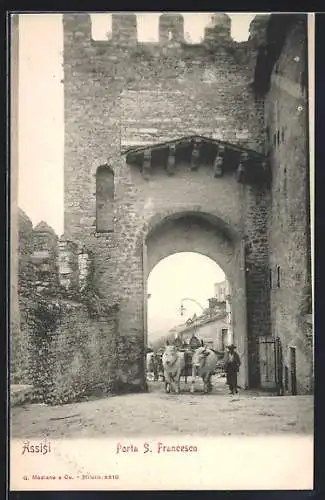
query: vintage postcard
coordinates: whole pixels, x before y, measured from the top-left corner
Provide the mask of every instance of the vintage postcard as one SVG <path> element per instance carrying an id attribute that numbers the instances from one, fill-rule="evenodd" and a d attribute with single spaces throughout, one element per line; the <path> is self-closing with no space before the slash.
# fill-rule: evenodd
<path id="1" fill-rule="evenodd" d="M 314 14 L 171 12 L 68 12 L 10 15 L 11 256 L 10 317 L 10 490 L 313 490 L 314 331 L 313 326 L 313 160 Z"/>

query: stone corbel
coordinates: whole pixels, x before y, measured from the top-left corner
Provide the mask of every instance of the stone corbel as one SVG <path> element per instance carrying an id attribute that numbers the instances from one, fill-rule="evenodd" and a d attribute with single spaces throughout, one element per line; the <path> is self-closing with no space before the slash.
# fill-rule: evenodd
<path id="1" fill-rule="evenodd" d="M 177 145 L 173 144 L 169 146 L 168 154 L 167 167 L 167 171 L 168 175 L 174 175 L 175 171 L 175 160 L 176 146 Z"/>
<path id="2" fill-rule="evenodd" d="M 239 163 L 237 168 L 236 175 L 237 181 L 241 183 L 244 182 L 245 172 L 245 165 L 248 160 L 249 157 L 247 152 L 242 152 L 241 154 Z"/>
<path id="3" fill-rule="evenodd" d="M 199 160 L 200 154 L 200 148 L 201 144 L 200 141 L 197 140 L 193 142 L 193 146 L 191 158 L 191 170 L 197 170 L 199 166 L 200 162 Z"/>
<path id="4" fill-rule="evenodd" d="M 223 176 L 224 171 L 223 170 L 223 164 L 224 160 L 225 148 L 224 146 L 219 146 L 213 165 L 214 177 L 219 177 Z"/>
<path id="5" fill-rule="evenodd" d="M 149 179 L 150 178 L 151 168 L 151 150 L 145 150 L 144 152 L 142 170 L 143 176 L 145 179 Z"/>

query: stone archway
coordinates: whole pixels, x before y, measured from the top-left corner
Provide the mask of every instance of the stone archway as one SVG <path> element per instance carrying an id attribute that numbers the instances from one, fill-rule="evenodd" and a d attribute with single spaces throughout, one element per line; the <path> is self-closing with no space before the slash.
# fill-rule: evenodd
<path id="1" fill-rule="evenodd" d="M 230 283 L 231 291 L 232 315 L 234 340 L 242 357 L 242 365 L 239 377 L 239 382 L 242 387 L 248 387 L 247 322 L 244 247 L 242 239 L 225 222 L 213 215 L 204 212 L 182 211 L 161 218 L 154 224 L 149 224 L 149 229 L 143 240 L 143 319 L 144 341 L 147 342 L 147 279 L 152 269 L 163 259 L 173 254 L 181 252 L 195 252 L 209 257 L 221 267 Z"/>
<path id="2" fill-rule="evenodd" d="M 246 185 L 253 177 L 255 182 L 262 182 L 265 171 L 264 157 L 254 151 L 201 136 L 189 136 L 162 143 L 138 146 L 124 151 L 126 161 L 114 164 L 114 232 L 97 235 L 93 246 L 98 290 L 106 300 L 114 300 L 119 303 L 117 354 L 118 366 L 116 378 L 126 390 L 137 391 L 145 388 L 145 363 L 144 348 L 147 335 L 147 283 L 148 269 L 162 258 L 179 251 L 196 251 L 211 258 L 223 268 L 233 290 L 233 319 L 236 324 L 234 329 L 235 340 L 242 355 L 243 363 L 239 383 L 244 387 L 248 386 L 248 354 L 250 371 L 255 367 L 253 335 L 255 337 L 257 310 L 260 319 L 260 300 L 255 299 L 256 277 L 261 290 L 264 290 L 264 267 L 248 269 L 251 262 L 246 265 L 248 258 L 252 261 L 256 256 L 254 252 L 247 256 L 248 241 L 262 239 L 261 246 L 265 248 L 264 234 L 256 237 L 255 224 L 255 214 L 260 208 L 259 201 Z M 250 328 L 249 349 L 247 335 L 247 320 Z M 247 286 L 245 275 L 247 268 L 249 272 Z"/>

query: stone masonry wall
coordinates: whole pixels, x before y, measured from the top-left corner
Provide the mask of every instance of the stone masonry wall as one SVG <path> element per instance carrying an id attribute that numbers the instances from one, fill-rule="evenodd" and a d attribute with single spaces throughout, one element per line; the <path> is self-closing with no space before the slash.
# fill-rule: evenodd
<path id="1" fill-rule="evenodd" d="M 114 389 L 114 384 L 116 353 L 115 339 L 116 329 L 116 323 L 113 315 L 109 318 L 90 320 L 87 307 L 82 304 L 64 300 L 50 302 L 46 304 L 46 311 L 52 310 L 51 322 L 46 331 L 39 327 L 32 332 L 33 336 L 30 340 L 32 383 L 37 391 L 37 397 L 41 400 L 51 404 L 59 404 L 79 400 L 90 395 L 111 393 Z M 36 312 L 38 318 L 41 313 L 40 306 Z"/>
<path id="2" fill-rule="evenodd" d="M 218 43 L 213 50 L 201 45 L 196 46 L 184 45 L 136 44 L 125 46 L 108 42 L 96 42 L 91 40 L 90 16 L 86 14 L 64 15 L 64 57 L 65 133 L 65 233 L 75 239 L 84 239 L 94 235 L 95 228 L 94 213 L 95 193 L 93 181 L 93 165 L 103 160 L 115 171 L 115 184 L 127 183 L 125 195 L 136 192 L 136 186 L 129 182 L 128 172 L 120 152 L 134 141 L 144 143 L 160 142 L 190 134 L 207 135 L 262 151 L 264 142 L 263 109 L 260 103 L 255 101 L 250 85 L 253 78 L 251 63 L 254 58 L 254 49 L 250 58 L 240 57 L 240 49 L 235 42 Z"/>
<path id="3" fill-rule="evenodd" d="M 62 299 L 44 299 L 36 294 L 33 301 L 20 297 L 22 343 L 25 357 L 22 376 L 19 382 L 28 384 L 33 386 L 36 400 L 52 404 L 57 404 L 80 400 L 80 398 L 98 393 L 105 394 L 114 390 L 115 360 L 116 347 L 115 342 L 117 325 L 114 314 L 107 318 L 95 320 L 90 320 L 87 307 L 82 304 Z"/>
<path id="4" fill-rule="evenodd" d="M 118 326 L 117 315 L 117 305 L 103 304 L 93 285 L 91 263 L 91 257 L 84 247 L 79 249 L 72 243 L 61 238 L 60 242 L 52 229 L 42 222 L 33 229 L 31 222 L 24 213 L 20 212 L 19 223 L 19 251 L 18 255 L 19 267 L 18 279 L 19 287 L 18 301 L 19 309 L 19 332 L 12 331 L 11 342 L 11 383 L 29 384 L 33 386 L 36 400 L 52 404 L 57 404 L 74 401 L 96 393 L 104 394 L 115 390 L 116 384 L 118 342 L 117 337 Z"/>
<path id="5" fill-rule="evenodd" d="M 245 253 L 247 306 L 248 350 L 251 354 L 251 359 L 249 375 L 250 387 L 258 387 L 260 383 L 259 366 L 257 340 L 259 336 L 267 336 L 271 334 L 270 300 L 269 279 L 268 224 L 268 215 L 271 206 L 270 201 L 270 193 L 268 187 L 257 189 L 253 187 L 247 187 L 245 194 L 246 199 L 245 226 Z"/>
<path id="6" fill-rule="evenodd" d="M 17 236 L 16 254 L 15 259 L 17 263 L 18 269 L 12 269 L 12 273 L 16 273 L 15 279 L 17 283 L 17 287 L 14 294 L 10 299 L 16 302 L 11 304 L 10 319 L 11 326 L 10 347 L 10 371 L 13 383 L 17 383 L 21 381 L 25 380 L 26 370 L 25 364 L 26 358 L 26 347 L 24 343 L 24 338 L 21 325 L 21 312 L 18 297 L 24 297 L 24 303 L 31 302 L 31 292 L 29 286 L 34 278 L 32 265 L 30 258 L 32 252 L 33 238 L 33 226 L 31 221 L 22 210 L 18 209 L 16 226 Z M 14 247 L 11 251 L 15 252 Z"/>
<path id="7" fill-rule="evenodd" d="M 272 209 L 269 221 L 270 269 L 272 279 L 271 294 L 272 334 L 281 338 L 284 363 L 288 370 L 289 378 L 287 390 L 291 392 L 290 346 L 296 348 L 297 393 L 311 392 L 313 386 L 312 373 L 312 332 L 309 318 L 312 308 L 310 265 L 309 183 L 308 132 L 307 69 L 307 57 L 306 26 L 301 22 L 294 24 L 286 39 L 282 52 L 273 69 L 270 90 L 265 101 L 265 118 L 268 129 L 269 146 L 272 168 Z"/>
<path id="8" fill-rule="evenodd" d="M 218 216 L 240 239 L 245 233 L 245 212 L 253 221 L 260 208 L 258 191 L 254 196 L 245 195 L 245 188 L 238 185 L 232 175 L 219 180 L 212 178 L 212 170 L 203 165 L 198 172 L 189 172 L 188 168 L 180 166 L 174 177 L 170 179 L 165 172 L 154 171 L 151 180 L 145 181 L 139 171 L 127 164 L 122 152 L 135 144 L 151 144 L 195 134 L 216 138 L 262 152 L 265 140 L 262 103 L 254 99 L 251 87 L 256 49 L 254 44 L 237 44 L 229 37 L 216 38 L 212 44 L 189 45 L 172 41 L 165 44 L 137 43 L 134 37 L 134 25 L 132 20 L 132 36 L 123 44 L 120 39 L 98 43 L 91 39 L 91 23 L 89 14 L 65 14 L 64 20 L 65 178 L 65 232 L 67 237 L 87 246 L 93 252 L 96 285 L 105 299 L 118 301 L 120 305 L 119 323 L 121 342 L 125 344 L 125 371 L 131 370 L 134 385 L 142 386 L 144 378 L 144 332 L 145 314 L 143 300 L 145 285 L 142 242 L 146 239 L 151 221 L 184 211 L 206 212 Z M 95 176 L 97 167 L 108 163 L 114 173 L 114 227 L 112 233 L 96 234 Z M 264 307 L 257 299 L 251 302 L 250 316 L 267 317 L 267 313 L 260 310 Z M 251 238 L 259 239 L 260 261 L 267 253 L 264 235 Z M 128 358 L 131 350 L 133 361 Z M 261 267 L 256 266 L 256 275 Z"/>

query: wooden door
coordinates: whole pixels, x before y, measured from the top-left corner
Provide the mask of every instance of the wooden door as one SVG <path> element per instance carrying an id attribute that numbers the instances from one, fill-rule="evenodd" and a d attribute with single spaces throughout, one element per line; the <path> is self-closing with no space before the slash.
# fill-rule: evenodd
<path id="1" fill-rule="evenodd" d="M 297 385 L 296 364 L 296 348 L 294 347 L 290 347 L 290 382 L 291 394 L 296 396 L 297 392 Z"/>
<path id="2" fill-rule="evenodd" d="M 275 346 L 275 338 L 266 336 L 262 336 L 257 339 L 258 346 L 259 362 L 260 374 L 261 388 L 268 389 L 276 389 L 277 383 L 276 385 Z"/>

